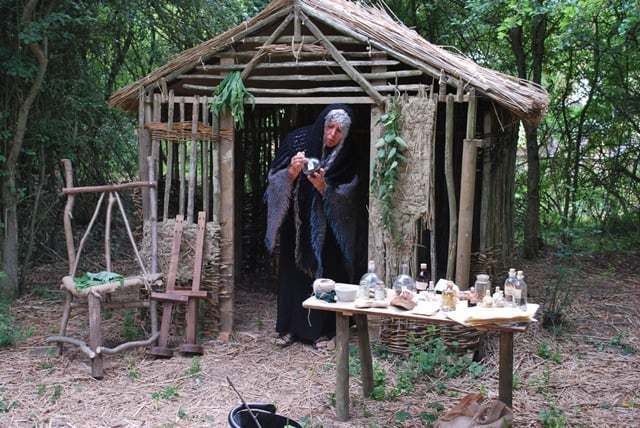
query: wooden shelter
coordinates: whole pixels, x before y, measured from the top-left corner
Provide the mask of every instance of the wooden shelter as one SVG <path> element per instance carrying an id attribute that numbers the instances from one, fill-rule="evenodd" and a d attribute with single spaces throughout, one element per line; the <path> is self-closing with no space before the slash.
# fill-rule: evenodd
<path id="1" fill-rule="evenodd" d="M 401 92 L 407 101 L 419 98 L 429 100 L 434 109 L 427 132 L 421 134 L 430 161 L 421 167 L 429 173 L 426 207 L 428 213 L 418 221 L 426 232 L 416 234 L 417 242 L 412 251 L 416 259 L 430 259 L 431 268 L 439 277 L 455 275 L 456 283 L 467 286 L 474 271 L 495 269 L 512 251 L 515 152 L 519 121 L 539 122 L 548 104 L 547 92 L 539 86 L 478 65 L 466 57 L 430 43 L 380 9 L 342 0 L 275 0 L 252 19 L 176 56 L 157 70 L 111 95 L 109 105 L 131 112 L 138 112 L 140 176 L 147 177 L 146 155 L 155 157 L 159 186 L 159 219 L 152 218 L 147 195 L 143 204 L 146 221 L 164 221 L 180 212 L 191 223 L 196 205 L 207 211 L 208 221 L 220 224 L 221 246 L 220 330 L 225 335 L 231 331 L 233 312 L 233 288 L 236 277 L 246 269 L 242 262 L 255 263 L 263 237 L 264 210 L 261 203 L 265 174 L 279 142 L 288 130 L 310 123 L 322 106 L 337 102 L 351 104 L 356 116 L 351 135 L 362 142 L 362 176 L 367 178 L 375 156 L 374 142 L 382 133 L 378 121 L 390 96 Z M 212 116 L 207 106 L 215 87 L 231 71 L 240 71 L 248 91 L 255 96 L 253 107 L 247 105 L 245 129 L 234 129 L 231 115 Z M 373 238 L 376 228 L 370 227 L 369 257 L 384 258 L 385 243 Z M 393 273 L 385 261 L 387 277 Z"/>

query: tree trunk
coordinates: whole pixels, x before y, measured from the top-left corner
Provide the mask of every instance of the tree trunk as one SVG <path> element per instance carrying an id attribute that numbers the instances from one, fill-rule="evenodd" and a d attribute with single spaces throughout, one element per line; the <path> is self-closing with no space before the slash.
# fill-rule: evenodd
<path id="1" fill-rule="evenodd" d="M 539 193 L 540 171 L 540 165 L 537 134 L 537 127 L 533 127 L 525 126 L 527 154 L 527 208 L 524 229 L 524 241 L 523 254 L 525 258 L 535 258 L 541 245 L 540 232 L 540 200 Z"/>
<path id="2" fill-rule="evenodd" d="M 3 239 L 3 269 L 6 275 L 0 279 L 0 286 L 3 290 L 13 294 L 18 291 L 18 260 L 18 233 L 16 176 L 19 155 L 21 151 L 26 131 L 29 114 L 34 101 L 40 90 L 43 83 L 48 63 L 47 56 L 47 39 L 44 38 L 42 46 L 35 43 L 26 45 L 38 61 L 38 70 L 27 96 L 22 103 L 19 110 L 13 138 L 8 148 L 8 153 L 4 167 L 4 177 L 2 185 L 2 201 L 5 212 L 5 231 Z M 35 9 L 38 4 L 38 0 L 30 0 L 24 7 L 22 15 L 22 24 L 25 28 L 32 22 Z"/>

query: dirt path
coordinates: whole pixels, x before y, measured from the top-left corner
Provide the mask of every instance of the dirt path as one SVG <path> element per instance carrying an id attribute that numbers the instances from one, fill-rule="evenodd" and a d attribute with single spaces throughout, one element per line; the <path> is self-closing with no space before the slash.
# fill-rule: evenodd
<path id="1" fill-rule="evenodd" d="M 335 370 L 332 353 L 297 344 L 285 349 L 277 349 L 270 341 L 275 322 L 275 296 L 240 289 L 237 294 L 236 332 L 230 344 L 205 339 L 206 354 L 198 360 L 180 357 L 156 362 L 140 351 L 106 359 L 104 380 L 96 381 L 89 376 L 88 360 L 72 349 L 60 358 L 42 340 L 57 329 L 61 306 L 47 291 L 22 299 L 14 304 L 13 311 L 20 325 L 31 334 L 14 347 L 0 350 L 0 426 L 155 426 L 201 426 L 224 427 L 229 410 L 239 401 L 225 380 L 228 375 L 249 402 L 274 402 L 279 413 L 306 422 L 306 426 L 341 427 L 423 426 L 438 406 L 449 408 L 466 392 L 483 391 L 493 397 L 497 396 L 496 338 L 490 338 L 483 371 L 478 378 L 468 374 L 445 382 L 438 389 L 427 379 L 415 383 L 413 392 L 388 401 L 362 400 L 357 377 L 351 377 L 351 421 L 347 424 L 336 423 L 332 400 Z M 640 256 L 629 256 L 574 259 L 567 264 L 578 267 L 578 272 L 564 281 L 578 290 L 567 327 L 553 334 L 535 325 L 528 333 L 516 336 L 514 361 L 516 384 L 514 395 L 515 426 L 540 426 L 540 411 L 553 416 L 553 408 L 562 411 L 568 426 L 613 427 L 633 427 L 640 418 L 640 318 L 638 308 L 640 301 Z M 555 260 L 549 259 L 524 266 L 535 300 L 543 296 L 539 285 L 549 280 Z M 386 382 L 390 387 L 396 380 L 397 364 L 391 359 L 374 356 L 376 362 L 386 373 Z M 115 314 L 107 323 L 108 336 L 115 341 L 125 333 L 121 316 Z M 72 318 L 70 329 L 81 336 L 85 330 L 85 314 Z"/>

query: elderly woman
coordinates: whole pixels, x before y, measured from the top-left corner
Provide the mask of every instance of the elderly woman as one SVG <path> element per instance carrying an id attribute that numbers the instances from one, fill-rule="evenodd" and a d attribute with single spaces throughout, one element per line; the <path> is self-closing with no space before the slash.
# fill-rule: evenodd
<path id="1" fill-rule="evenodd" d="M 297 340 L 321 346 L 335 334 L 335 314 L 328 312 L 308 311 L 302 307 L 302 302 L 311 295 L 314 278 L 329 278 L 339 282 L 350 282 L 354 281 L 357 209 L 355 196 L 358 179 L 351 140 L 347 138 L 352 120 L 352 111 L 348 106 L 336 104 L 324 109 L 313 125 L 298 129 L 289 134 L 280 146 L 268 174 L 268 185 L 265 195 L 268 211 L 265 242 L 269 251 L 273 251 L 279 237 L 280 249 L 278 308 L 276 330 L 280 336 L 277 342 L 280 346 L 286 346 Z M 320 159 L 320 167 L 313 173 L 306 175 L 303 171 L 309 158 Z"/>

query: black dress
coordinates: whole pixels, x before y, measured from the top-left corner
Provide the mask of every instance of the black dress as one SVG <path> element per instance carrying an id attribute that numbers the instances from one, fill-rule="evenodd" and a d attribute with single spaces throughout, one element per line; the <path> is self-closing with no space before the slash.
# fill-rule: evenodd
<path id="1" fill-rule="evenodd" d="M 296 339 L 312 342 L 323 336 L 335 336 L 335 316 L 332 312 L 308 310 L 302 307 L 302 302 L 312 294 L 312 284 L 315 278 L 330 278 L 337 282 L 353 282 L 356 245 L 357 202 L 355 196 L 358 178 L 355 172 L 350 139 L 346 138 L 325 173 L 326 190 L 323 196 L 315 189 L 302 173 L 292 182 L 288 175 L 288 168 L 292 157 L 299 151 L 304 151 L 307 157 L 325 158 L 331 153 L 322 149 L 325 114 L 334 109 L 342 109 L 351 115 L 351 111 L 347 106 L 333 105 L 325 109 L 312 126 L 298 129 L 289 134 L 280 147 L 270 168 L 265 196 L 268 212 L 267 234 L 264 241 L 271 252 L 279 240 L 279 287 L 276 331 L 281 334 L 292 334 Z"/>

